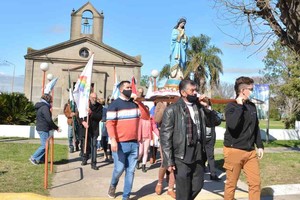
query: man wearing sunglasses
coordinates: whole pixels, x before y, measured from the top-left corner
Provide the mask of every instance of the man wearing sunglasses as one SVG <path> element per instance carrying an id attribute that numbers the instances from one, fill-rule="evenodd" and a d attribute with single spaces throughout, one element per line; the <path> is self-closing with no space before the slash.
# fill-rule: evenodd
<path id="1" fill-rule="evenodd" d="M 236 79 L 234 88 L 236 93 L 236 102 L 229 103 L 226 107 L 225 111 L 226 123 L 226 130 L 224 138 L 224 167 L 226 170 L 226 182 L 224 192 L 224 200 L 233 200 L 237 183 L 242 168 L 245 173 L 249 187 L 249 199 L 260 199 L 260 175 L 258 159 L 263 158 L 263 149 L 264 147 L 261 138 L 258 122 L 257 112 L 255 104 L 250 101 L 253 97 L 253 88 L 254 80 L 248 77 L 240 77 Z"/>

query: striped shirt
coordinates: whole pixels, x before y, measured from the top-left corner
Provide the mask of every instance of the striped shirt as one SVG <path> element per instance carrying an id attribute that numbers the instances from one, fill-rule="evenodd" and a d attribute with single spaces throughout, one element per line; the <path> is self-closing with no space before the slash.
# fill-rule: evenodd
<path id="1" fill-rule="evenodd" d="M 112 102 L 109 106 L 107 112 L 107 120 L 106 125 L 108 133 L 110 138 L 115 138 L 117 142 L 121 142 L 133 140 L 137 140 L 138 138 L 137 130 L 138 130 L 140 111 L 139 106 L 131 100 L 127 100 L 123 99 L 120 97 Z"/>

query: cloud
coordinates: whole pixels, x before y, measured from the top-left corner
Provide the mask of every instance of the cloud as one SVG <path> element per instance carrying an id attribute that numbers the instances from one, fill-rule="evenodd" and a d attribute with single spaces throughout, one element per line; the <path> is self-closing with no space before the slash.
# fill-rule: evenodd
<path id="1" fill-rule="evenodd" d="M 56 34 L 61 34 L 66 32 L 66 30 L 64 26 L 60 25 L 55 25 L 49 28 L 48 32 Z"/>
<path id="2" fill-rule="evenodd" d="M 10 75 L 1 74 L 1 71 L 0 73 L 0 92 L 11 92 L 12 86 L 12 76 Z M 23 93 L 24 91 L 24 75 L 20 75 L 22 76 L 15 76 L 14 81 L 14 87 L 13 91 L 15 92 L 19 92 Z"/>

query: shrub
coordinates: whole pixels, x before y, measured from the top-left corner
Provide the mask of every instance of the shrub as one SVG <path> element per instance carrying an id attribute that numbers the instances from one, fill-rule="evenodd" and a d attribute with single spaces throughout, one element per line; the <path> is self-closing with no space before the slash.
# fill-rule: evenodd
<path id="1" fill-rule="evenodd" d="M 0 124 L 6 124 L 25 125 L 29 125 L 29 124 L 34 122 L 36 117 L 36 112 L 33 103 L 28 100 L 28 98 L 26 98 L 24 94 L 18 93 L 4 93 L 0 94 Z"/>

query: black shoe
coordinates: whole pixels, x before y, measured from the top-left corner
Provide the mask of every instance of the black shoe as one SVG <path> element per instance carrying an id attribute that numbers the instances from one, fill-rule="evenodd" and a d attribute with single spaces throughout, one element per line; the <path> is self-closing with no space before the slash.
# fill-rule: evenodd
<path id="1" fill-rule="evenodd" d="M 210 180 L 217 181 L 221 181 L 223 179 L 220 179 L 217 175 L 211 176 L 210 174 Z"/>
<path id="2" fill-rule="evenodd" d="M 146 165 L 143 164 L 142 167 L 142 172 L 146 173 L 147 172 Z"/>
<path id="3" fill-rule="evenodd" d="M 74 147 L 70 147 L 69 150 L 70 153 L 74 153 Z"/>
<path id="4" fill-rule="evenodd" d="M 81 164 L 82 166 L 87 165 L 87 160 L 83 160 Z"/>
<path id="5" fill-rule="evenodd" d="M 98 170 L 98 167 L 94 164 L 92 164 L 91 167 L 91 169 L 96 170 Z"/>
<path id="6" fill-rule="evenodd" d="M 79 151 L 80 150 L 78 146 L 76 146 L 75 149 L 77 151 Z"/>
<path id="7" fill-rule="evenodd" d="M 140 165 L 139 167 L 140 161 L 137 161 L 136 165 L 136 169 L 140 169 Z"/>

